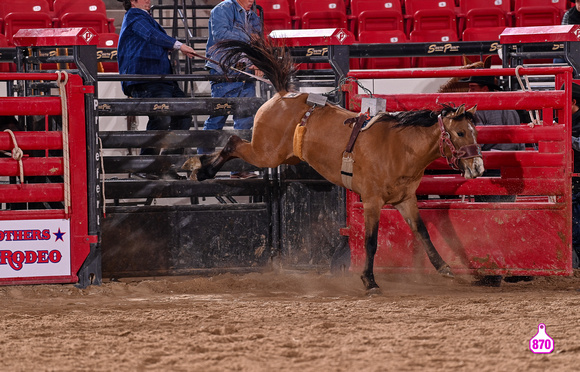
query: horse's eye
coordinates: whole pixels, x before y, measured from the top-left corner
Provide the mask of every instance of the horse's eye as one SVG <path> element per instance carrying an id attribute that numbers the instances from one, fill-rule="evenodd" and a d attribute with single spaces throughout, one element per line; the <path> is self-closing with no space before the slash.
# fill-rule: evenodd
<path id="1" fill-rule="evenodd" d="M 457 132 L 457 136 L 460 137 L 464 137 L 465 136 L 465 132 Z"/>

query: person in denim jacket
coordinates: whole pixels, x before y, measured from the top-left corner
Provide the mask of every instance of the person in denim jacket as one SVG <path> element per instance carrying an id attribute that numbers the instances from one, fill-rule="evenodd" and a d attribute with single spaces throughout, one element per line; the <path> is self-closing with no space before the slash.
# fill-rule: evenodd
<path id="1" fill-rule="evenodd" d="M 218 42 L 224 40 L 230 40 L 249 41 L 249 35 L 262 33 L 262 27 L 260 18 L 252 9 L 255 0 L 225 0 L 214 7 L 210 13 L 209 24 L 209 35 L 206 48 L 206 57 L 213 60 L 206 63 L 211 75 L 224 75 L 224 71 L 213 61 L 220 62 L 220 51 L 212 47 Z M 255 82 L 219 82 L 211 81 L 211 97 L 256 97 Z M 225 124 L 227 116 L 210 116 L 204 123 L 204 130 L 221 130 Z M 234 115 L 234 129 L 251 129 L 253 125 L 253 116 L 241 117 Z M 258 76 L 263 76 L 262 72 L 258 70 L 245 59 L 239 62 L 247 72 L 253 72 Z M 204 154 L 213 153 L 214 148 L 198 148 L 198 153 Z M 245 174 L 243 178 L 247 178 Z"/>

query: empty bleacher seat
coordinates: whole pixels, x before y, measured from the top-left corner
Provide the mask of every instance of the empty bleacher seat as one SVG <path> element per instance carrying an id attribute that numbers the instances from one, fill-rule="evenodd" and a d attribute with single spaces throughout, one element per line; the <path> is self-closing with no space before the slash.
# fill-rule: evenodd
<path id="1" fill-rule="evenodd" d="M 369 31 L 384 31 L 397 30 L 404 31 L 404 23 L 400 0 L 384 0 L 380 1 L 372 0 L 352 0 L 351 5 L 351 14 L 348 18 L 352 21 L 350 28 L 354 35 L 358 35 L 362 32 Z"/>
<path id="2" fill-rule="evenodd" d="M 262 7 L 264 23 L 264 35 L 268 35 L 273 30 L 288 29 L 292 29 L 292 20 L 288 0 L 257 0 L 256 4 Z"/>
<path id="3" fill-rule="evenodd" d="M 362 31 L 359 35 L 359 43 L 369 43 L 367 44 L 376 43 L 384 44 L 393 43 L 403 43 L 408 41 L 404 32 L 400 30 L 392 30 L 390 31 Z M 411 61 L 410 57 L 393 57 L 391 58 L 360 58 L 360 65 L 362 69 L 380 69 L 403 68 L 409 68 L 411 65 Z"/>
<path id="4" fill-rule="evenodd" d="M 515 23 L 515 27 L 543 26 L 560 24 L 562 13 L 561 8 L 559 4 L 559 0 L 516 0 L 514 5 Z"/>
<path id="5" fill-rule="evenodd" d="M 91 27 L 98 33 L 111 33 L 115 31 L 114 23 L 114 19 L 107 17 L 105 4 L 102 0 L 54 0 L 54 18 L 53 20 L 55 27 Z"/>
<path id="6" fill-rule="evenodd" d="M 295 5 L 296 16 L 302 29 L 332 28 L 347 28 L 347 23 L 346 8 L 344 0 L 296 0 Z"/>
<path id="7" fill-rule="evenodd" d="M 10 45 L 12 45 L 13 40 L 13 36 L 19 29 L 52 28 L 52 18 L 50 14 L 49 6 L 46 0 L 4 0 L 0 2 L 0 17 L 3 22 L 3 27 L 2 31 L 7 38 Z"/>
<path id="8" fill-rule="evenodd" d="M 458 41 L 458 37 L 455 30 L 450 29 L 448 30 L 415 30 L 411 32 L 410 39 L 411 42 L 433 42 L 444 43 Z M 433 67 L 456 66 L 461 65 L 461 60 L 459 56 L 443 56 L 439 57 L 414 57 L 412 60 L 412 65 L 416 67 Z"/>
<path id="9" fill-rule="evenodd" d="M 435 30 L 452 29 L 457 30 L 456 19 L 455 4 L 454 0 L 405 0 L 405 18 L 407 23 L 406 30 L 409 34 L 411 30 Z"/>
<path id="10" fill-rule="evenodd" d="M 499 36 L 503 31 L 506 27 L 486 27 L 482 28 L 467 28 L 463 31 L 462 38 L 463 41 L 498 41 L 499 45 Z M 493 54 L 492 60 L 492 64 L 497 65 L 501 65 L 502 63 L 501 59 L 497 53 L 496 49 Z"/>
<path id="11" fill-rule="evenodd" d="M 460 14 L 458 15 L 459 21 L 459 30 L 463 30 L 467 28 L 496 27 L 512 25 L 511 24 L 509 16 L 511 9 L 510 0 L 460 0 Z"/>

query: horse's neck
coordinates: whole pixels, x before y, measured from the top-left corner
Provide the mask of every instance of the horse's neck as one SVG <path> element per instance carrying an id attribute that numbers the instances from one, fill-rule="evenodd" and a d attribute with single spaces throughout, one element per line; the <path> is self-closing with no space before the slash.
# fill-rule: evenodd
<path id="1" fill-rule="evenodd" d="M 422 151 L 416 152 L 422 154 L 418 160 L 422 166 L 426 167 L 435 160 L 440 157 L 439 141 L 441 133 L 437 124 L 429 127 L 416 127 L 412 128 L 417 132 L 410 136 L 407 137 L 413 142 L 421 141 L 421 143 L 415 145 L 419 145 Z"/>

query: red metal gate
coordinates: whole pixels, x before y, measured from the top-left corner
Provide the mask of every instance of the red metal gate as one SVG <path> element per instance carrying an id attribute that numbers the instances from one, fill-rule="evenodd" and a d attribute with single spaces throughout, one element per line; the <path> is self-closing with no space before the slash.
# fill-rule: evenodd
<path id="1" fill-rule="evenodd" d="M 454 199 L 431 197 L 419 202 L 420 211 L 435 246 L 456 273 L 490 275 L 568 275 L 572 274 L 571 241 L 571 185 L 572 163 L 571 136 L 571 93 L 572 71 L 571 67 L 545 68 L 522 68 L 519 73 L 530 76 L 554 76 L 556 88 L 566 82 L 566 90 L 492 92 L 488 93 L 454 93 L 375 95 L 387 100 L 387 111 L 399 111 L 428 108 L 435 109 L 439 103 L 465 104 L 469 107 L 478 104 L 478 110 L 512 109 L 523 110 L 539 110 L 543 119 L 543 126 L 478 126 L 478 143 L 518 143 L 535 144 L 526 151 L 483 151 L 485 169 L 501 169 L 501 177 L 482 177 L 472 180 L 466 180 L 458 174 L 440 175 L 425 175 L 417 192 L 418 195 L 456 195 Z M 381 214 L 378 248 L 375 261 L 376 270 L 433 270 L 424 252 L 416 249 L 410 230 L 398 212 L 390 207 L 385 207 Z M 350 71 L 349 76 L 358 79 L 424 78 L 480 75 L 515 76 L 515 69 L 504 68 L 491 70 L 383 71 Z M 349 191 L 347 205 L 347 228 L 341 232 L 349 237 L 353 270 L 361 270 L 364 263 L 364 225 L 361 202 L 357 195 Z M 518 195 L 515 202 L 487 203 L 473 201 L 474 195 Z M 357 84 L 346 85 L 348 108 L 359 112 L 361 95 L 356 94 Z M 442 158 L 433 163 L 428 169 L 450 169 Z M 554 117 L 559 118 L 559 124 L 554 123 Z"/>
<path id="2" fill-rule="evenodd" d="M 85 93 L 93 93 L 93 86 L 84 86 L 79 76 L 56 73 L 0 73 L 0 81 L 17 81 L 22 84 L 33 81 L 56 84 L 67 92 L 63 96 L 4 97 L 0 98 L 0 115 L 34 118 L 44 127 L 26 131 L 0 132 L 0 150 L 14 154 L 0 159 L 0 176 L 3 180 L 0 189 L 0 284 L 69 283 L 78 282 L 77 273 L 90 251 L 90 243 L 97 243 L 97 237 L 88 235 L 86 142 L 85 127 Z M 62 123 L 62 130 L 52 130 L 54 121 Z M 20 158 L 18 149 L 22 150 L 21 161 L 16 160 Z"/>

